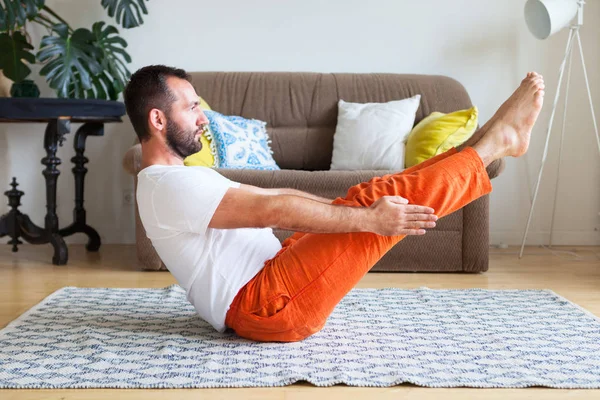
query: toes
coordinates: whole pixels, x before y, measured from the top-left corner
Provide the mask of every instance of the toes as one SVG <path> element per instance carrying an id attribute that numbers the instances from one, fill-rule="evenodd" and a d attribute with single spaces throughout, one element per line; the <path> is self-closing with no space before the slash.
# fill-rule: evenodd
<path id="1" fill-rule="evenodd" d="M 542 75 L 541 75 L 536 72 L 528 72 L 526 78 L 525 76 L 524 80 L 528 80 L 543 79 Z"/>
<path id="2" fill-rule="evenodd" d="M 537 91 L 536 92 L 534 95 L 534 101 L 539 101 L 543 100 L 545 92 L 543 89 L 541 89 Z"/>
<path id="3" fill-rule="evenodd" d="M 539 89 L 543 89 L 545 88 L 545 84 L 543 78 L 539 77 L 535 77 L 537 78 L 533 78 L 530 83 L 532 88 Z"/>
<path id="4" fill-rule="evenodd" d="M 540 90 L 541 91 L 536 92 L 533 99 L 533 104 L 537 107 L 541 109 L 544 100 L 544 91 Z"/>
<path id="5" fill-rule="evenodd" d="M 540 75 L 534 72 L 529 72 L 522 82 L 525 83 L 535 84 L 536 83 L 539 81 L 543 81 L 543 77 Z"/>
<path id="6" fill-rule="evenodd" d="M 533 71 L 527 73 L 527 76 L 523 80 L 521 84 L 522 87 L 527 90 L 534 90 L 532 91 L 544 90 L 545 88 L 543 77 L 539 74 Z"/>

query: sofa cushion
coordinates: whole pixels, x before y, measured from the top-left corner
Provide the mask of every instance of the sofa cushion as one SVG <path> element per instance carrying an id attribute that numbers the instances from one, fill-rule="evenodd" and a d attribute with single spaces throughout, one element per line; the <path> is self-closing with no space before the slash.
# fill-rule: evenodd
<path id="1" fill-rule="evenodd" d="M 460 145 L 470 138 L 476 130 L 478 126 L 478 110 L 475 106 L 469 109 L 456 111 L 448 114 L 434 112 L 417 124 L 407 137 L 406 144 L 406 168 L 409 168 L 435 156 Z"/>
<path id="2" fill-rule="evenodd" d="M 404 169 L 405 140 L 414 125 L 415 115 L 419 106 L 420 94 L 407 99 L 397 100 L 384 103 L 354 103 L 340 100 L 338 104 L 338 117 L 334 139 L 334 146 L 332 156 L 331 170 L 393 169 L 398 170 Z"/>
<path id="3" fill-rule="evenodd" d="M 221 168 L 245 169 L 274 170 L 280 169 L 272 158 L 272 151 L 269 146 L 269 142 L 264 121 L 253 119 L 247 119 L 237 116 L 226 116 L 214 111 L 206 111 L 205 113 L 209 121 L 210 133 L 217 149 L 216 165 Z"/>

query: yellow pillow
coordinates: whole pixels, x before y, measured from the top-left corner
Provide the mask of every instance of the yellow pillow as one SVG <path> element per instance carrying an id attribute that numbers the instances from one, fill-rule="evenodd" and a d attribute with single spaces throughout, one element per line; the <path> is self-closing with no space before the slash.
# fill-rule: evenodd
<path id="1" fill-rule="evenodd" d="M 199 96 L 200 106 L 202 110 L 212 110 L 210 106 L 208 104 L 203 98 Z"/>
<path id="2" fill-rule="evenodd" d="M 184 159 L 184 165 L 189 166 L 197 166 L 214 167 L 214 156 L 211 150 L 211 138 L 207 137 L 206 133 L 203 133 L 200 138 L 200 141 L 202 145 L 202 149 L 198 152 Z M 201 97 L 199 97 L 200 104 L 201 110 L 211 110 L 211 109 L 207 102 Z"/>
<path id="3" fill-rule="evenodd" d="M 417 124 L 408 136 L 406 141 L 405 158 L 405 167 L 409 168 L 461 144 L 471 137 L 477 128 L 478 122 L 478 108 L 475 106 L 469 109 L 462 110 L 447 114 L 436 112 L 432 113 Z"/>

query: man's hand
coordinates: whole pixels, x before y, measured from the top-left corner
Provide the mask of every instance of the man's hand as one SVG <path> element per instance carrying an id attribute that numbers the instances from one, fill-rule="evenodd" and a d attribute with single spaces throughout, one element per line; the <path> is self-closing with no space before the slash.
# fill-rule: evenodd
<path id="1" fill-rule="evenodd" d="M 438 218 L 434 213 L 433 209 L 429 207 L 408 204 L 408 200 L 399 196 L 384 196 L 376 201 L 369 207 L 372 215 L 371 221 L 372 225 L 368 227 L 369 231 L 385 236 L 408 235 L 422 235 L 426 232 L 424 228 L 432 228 L 436 226 L 435 222 Z"/>
<path id="2" fill-rule="evenodd" d="M 378 200 L 369 207 L 359 207 L 327 204 L 301 196 L 283 194 L 279 195 L 271 195 L 249 190 L 230 188 L 217 208 L 208 227 L 219 229 L 248 228 L 276 228 L 294 231 L 320 233 L 369 232 L 383 235 L 424 235 L 424 228 L 433 228 L 437 219 L 432 208 L 407 204 L 407 200 L 398 196 L 387 196 Z"/>

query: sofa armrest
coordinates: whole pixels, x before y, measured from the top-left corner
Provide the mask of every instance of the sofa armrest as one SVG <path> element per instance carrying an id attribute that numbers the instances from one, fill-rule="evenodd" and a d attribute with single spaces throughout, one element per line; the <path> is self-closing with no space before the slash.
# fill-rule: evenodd
<path id="1" fill-rule="evenodd" d="M 157 271 L 162 270 L 167 270 L 167 269 L 154 248 L 151 241 L 147 236 L 145 229 L 140 218 L 138 206 L 136 200 L 135 209 L 135 215 L 136 227 L 135 231 L 136 237 L 136 248 L 138 263 L 137 267 L 142 270 L 153 270 Z M 137 176 L 134 176 L 134 191 L 136 191 L 138 182 Z"/>
<path id="2" fill-rule="evenodd" d="M 156 252 L 147 236 L 139 215 L 137 200 L 135 202 L 135 215 L 136 227 L 135 231 L 136 237 L 136 247 L 138 262 L 138 268 L 144 270 L 166 270 L 165 266 Z M 141 145 L 138 143 L 129 148 L 123 158 L 122 163 L 123 167 L 134 179 L 134 194 L 137 190 L 137 175 L 141 167 Z"/>
<path id="3" fill-rule="evenodd" d="M 123 168 L 132 176 L 137 176 L 137 174 L 141 168 L 141 162 L 142 158 L 141 145 L 137 144 L 129 148 L 125 154 L 122 161 Z"/>

